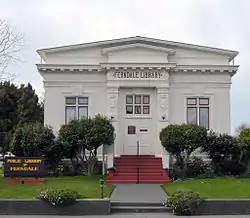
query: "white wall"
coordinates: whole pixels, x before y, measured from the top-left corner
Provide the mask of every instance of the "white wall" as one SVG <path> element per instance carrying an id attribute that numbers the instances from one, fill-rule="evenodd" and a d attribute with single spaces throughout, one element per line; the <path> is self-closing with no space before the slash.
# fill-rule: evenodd
<path id="1" fill-rule="evenodd" d="M 229 65 L 229 60 L 228 56 L 214 53 L 188 49 L 176 48 L 176 53 L 174 56 L 170 56 L 169 58 L 169 62 L 173 63 L 177 63 L 179 65 L 225 65 Z"/>
<path id="2" fill-rule="evenodd" d="M 181 123 L 186 122 L 186 97 L 199 97 L 206 96 L 210 98 L 210 128 L 218 132 L 225 133 L 230 133 L 230 75 L 224 74 L 205 74 L 189 73 L 185 74 L 172 73 L 170 76 L 170 91 L 169 95 L 170 101 L 169 107 L 170 119 L 170 123 Z"/>
<path id="3" fill-rule="evenodd" d="M 156 62 L 168 62 L 168 56 L 166 52 L 158 51 L 146 48 L 139 48 L 136 47 L 132 48 L 128 48 L 123 50 L 113 51 L 108 53 L 108 61 L 111 62 Z"/>
<path id="4" fill-rule="evenodd" d="M 106 61 L 107 59 L 106 57 L 101 55 L 100 48 L 101 47 L 93 47 L 95 48 L 76 49 L 68 51 L 64 51 L 58 52 L 49 53 L 45 56 L 47 56 L 46 61 L 47 64 L 98 64 L 103 61 Z"/>
<path id="5" fill-rule="evenodd" d="M 58 73 L 53 72 L 49 72 L 44 74 L 45 98 L 45 103 L 44 122 L 52 127 L 55 132 L 57 132 L 61 125 L 65 124 L 65 97 L 73 96 L 78 97 L 89 97 L 89 115 L 92 116 L 98 114 L 98 113 L 105 114 L 108 112 L 106 107 L 107 103 L 106 92 L 106 83 L 104 82 L 105 74 L 101 72 L 97 73 L 92 72 L 86 73 L 75 73 L 69 72 L 58 75 Z"/>

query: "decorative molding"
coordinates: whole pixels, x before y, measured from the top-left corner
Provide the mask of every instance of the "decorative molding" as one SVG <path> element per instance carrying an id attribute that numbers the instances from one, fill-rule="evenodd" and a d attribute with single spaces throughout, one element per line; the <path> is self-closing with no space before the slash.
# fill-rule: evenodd
<path id="1" fill-rule="evenodd" d="M 158 108 L 159 120 L 163 122 L 168 122 L 169 118 L 169 90 L 168 88 L 158 87 L 157 90 L 157 96 Z"/>
<path id="2" fill-rule="evenodd" d="M 100 65 L 83 65 L 65 64 L 38 64 L 36 65 L 38 70 L 41 74 L 47 72 L 52 72 L 50 71 L 57 72 L 82 72 L 86 71 L 89 72 L 95 71 L 100 72 L 101 70 L 101 69 Z"/>
<path id="3" fill-rule="evenodd" d="M 110 94 L 119 94 L 119 88 L 117 87 L 111 86 L 107 86 L 107 93 Z"/>
<path id="4" fill-rule="evenodd" d="M 55 81 L 49 80 L 51 81 L 44 81 L 44 87 L 69 87 L 76 86 L 93 87 L 106 87 L 106 82 L 104 81 L 85 81 L 81 80 L 77 81 Z"/>
<path id="5" fill-rule="evenodd" d="M 163 70 L 168 70 L 176 67 L 176 64 L 174 63 L 161 63 L 163 62 L 155 63 L 150 63 L 138 62 L 134 63 L 128 62 L 102 62 L 100 63 L 101 69 L 111 70 L 112 69 L 116 70 L 117 69 L 123 69 L 127 70 L 132 69 L 132 70 L 139 69 L 146 69 L 150 70 L 154 69 L 159 70 L 165 69 Z"/>
<path id="6" fill-rule="evenodd" d="M 105 48 L 101 50 L 101 54 L 108 54 L 106 53 L 116 51 L 132 48 L 143 48 L 159 51 L 168 53 L 169 55 L 173 55 L 175 54 L 175 50 L 159 46 L 155 46 L 149 45 L 142 43 L 133 43 L 131 44 L 119 46 L 116 46 Z"/>
<path id="7" fill-rule="evenodd" d="M 44 80 L 43 82 L 47 84 L 54 83 L 52 84 L 57 84 L 66 83 L 70 85 L 73 84 L 80 84 L 82 85 L 86 83 L 95 83 L 100 85 L 100 83 L 103 84 L 107 85 L 106 84 L 106 82 L 101 80 Z"/>
<path id="8" fill-rule="evenodd" d="M 173 69 L 172 70 L 172 71 L 180 73 L 194 72 L 201 73 L 229 73 L 232 75 L 234 75 L 237 71 L 239 67 L 240 66 L 234 65 L 177 65 L 177 67 Z"/>
<path id="9" fill-rule="evenodd" d="M 118 101 L 119 93 L 119 89 L 115 87 L 108 87 L 107 90 L 107 100 L 108 98 L 107 113 L 108 115 L 113 117 L 113 120 L 117 120 L 118 116 L 117 118 L 118 110 Z"/>

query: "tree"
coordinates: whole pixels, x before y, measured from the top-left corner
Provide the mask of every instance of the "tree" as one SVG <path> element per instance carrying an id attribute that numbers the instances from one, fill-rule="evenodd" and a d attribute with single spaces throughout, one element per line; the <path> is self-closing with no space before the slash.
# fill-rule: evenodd
<path id="1" fill-rule="evenodd" d="M 72 120 L 71 122 L 66 125 L 61 126 L 60 130 L 59 131 L 58 139 L 64 146 L 64 153 L 66 158 L 70 158 L 72 165 L 74 173 L 74 175 L 78 175 L 79 174 L 81 170 L 86 171 L 85 167 L 84 162 L 83 152 L 85 148 L 82 147 L 80 135 L 80 124 L 79 120 Z"/>
<path id="2" fill-rule="evenodd" d="M 17 86 L 7 81 L 0 83 L 0 123 L 1 131 L 4 132 L 8 132 L 13 129 L 13 127 L 17 125 L 17 114 L 18 100 L 20 97 L 20 93 Z"/>
<path id="3" fill-rule="evenodd" d="M 8 70 L 8 67 L 11 63 L 19 60 L 18 55 L 22 47 L 24 42 L 24 38 L 22 34 L 18 32 L 15 28 L 11 27 L 9 23 L 6 20 L 0 19 L 0 81 L 13 78 L 14 74 L 13 76 Z"/>
<path id="4" fill-rule="evenodd" d="M 177 166 L 180 170 L 182 174 L 182 176 L 184 176 L 186 169 L 186 163 L 190 156 L 192 152 L 196 150 L 197 148 L 201 147 L 202 143 L 206 140 L 207 132 L 206 128 L 198 126 L 199 125 L 189 124 L 183 124 L 179 125 L 175 124 L 171 124 L 166 127 L 160 132 L 160 140 L 164 148 L 175 157 Z"/>
<path id="5" fill-rule="evenodd" d="M 246 124 L 244 123 L 236 127 L 235 131 L 237 135 L 238 136 L 242 130 L 246 128 L 250 128 L 249 124 Z"/>
<path id="6" fill-rule="evenodd" d="M 59 132 L 59 138 L 64 144 L 68 145 L 66 149 L 71 157 L 75 157 L 82 166 L 86 161 L 87 165 L 87 171 L 88 175 L 92 174 L 97 161 L 97 149 L 102 145 L 111 145 L 114 141 L 115 138 L 114 133 L 114 128 L 110 121 L 106 117 L 99 115 L 93 116 L 95 117 L 84 118 L 80 120 L 72 120 L 69 124 L 62 126 Z"/>
<path id="7" fill-rule="evenodd" d="M 241 155 L 241 150 L 239 146 L 238 145 L 237 138 L 227 134 L 218 134 L 212 131 L 208 134 L 206 143 L 203 143 L 202 148 L 203 151 L 207 153 L 212 162 L 212 167 L 216 174 L 219 175 L 232 175 L 230 174 L 237 175 L 242 174 L 244 170 L 244 166 L 241 163 L 240 159 Z"/>
<path id="8" fill-rule="evenodd" d="M 52 129 L 48 127 L 44 127 L 43 124 L 38 123 L 34 124 L 27 123 L 23 125 L 18 127 L 14 132 L 10 147 L 12 153 L 16 155 L 17 156 L 23 157 L 27 157 L 31 156 L 36 157 L 45 156 L 46 153 L 49 147 L 50 149 L 51 145 L 53 145 L 55 138 Z"/>
<path id="9" fill-rule="evenodd" d="M 54 170 L 62 160 L 65 155 L 64 150 L 64 145 L 57 140 L 55 140 L 55 136 L 53 133 L 52 129 L 48 127 L 44 127 L 44 125 L 40 123 L 31 124 L 27 123 L 23 125 L 18 126 L 13 135 L 11 140 L 10 149 L 12 153 L 19 157 L 42 157 L 45 159 L 45 163 L 48 170 Z"/>
<path id="10" fill-rule="evenodd" d="M 31 84 L 28 83 L 26 87 L 22 84 L 19 89 L 20 93 L 20 97 L 18 100 L 17 116 L 18 122 L 19 125 L 28 122 L 32 122 L 30 123 L 36 122 L 43 123 L 43 114 L 44 112 L 43 108 L 43 104 L 39 102 L 39 99 L 32 87 Z"/>
<path id="11" fill-rule="evenodd" d="M 245 128 L 243 129 L 242 129 L 238 137 L 238 142 L 242 150 L 241 162 L 246 165 L 247 168 L 249 168 L 250 154 L 250 128 Z"/>
<path id="12" fill-rule="evenodd" d="M 16 126 L 25 122 L 35 123 L 36 122 L 43 123 L 43 105 L 39 101 L 38 97 L 30 84 L 26 86 L 23 84 L 19 87 L 8 81 L 0 82 L 0 132 L 8 132 L 13 130 Z"/>

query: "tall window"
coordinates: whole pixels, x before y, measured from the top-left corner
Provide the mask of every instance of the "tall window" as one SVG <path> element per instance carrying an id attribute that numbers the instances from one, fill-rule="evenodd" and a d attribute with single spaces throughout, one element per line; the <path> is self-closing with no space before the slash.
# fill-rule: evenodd
<path id="1" fill-rule="evenodd" d="M 150 114 L 150 96 L 148 95 L 127 95 L 126 98 L 126 114 Z"/>
<path id="2" fill-rule="evenodd" d="M 65 122 L 66 124 L 70 122 L 71 120 L 76 119 L 80 119 L 83 117 L 87 117 L 88 115 L 88 97 L 66 97 L 65 100 L 66 107 L 65 108 Z"/>
<path id="3" fill-rule="evenodd" d="M 191 124 L 197 124 L 206 128 L 209 128 L 209 98 L 187 98 L 187 122 Z"/>

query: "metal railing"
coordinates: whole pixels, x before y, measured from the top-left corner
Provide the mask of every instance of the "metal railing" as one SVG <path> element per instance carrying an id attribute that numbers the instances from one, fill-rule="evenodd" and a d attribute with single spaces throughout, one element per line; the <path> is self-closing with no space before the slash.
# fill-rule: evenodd
<path id="1" fill-rule="evenodd" d="M 140 142 L 139 144 L 139 139 L 137 142 L 137 184 L 139 184 L 140 178 L 139 179 L 140 167 L 140 163 L 139 154 L 140 156 L 139 146 Z"/>

